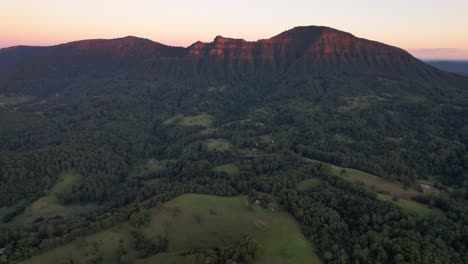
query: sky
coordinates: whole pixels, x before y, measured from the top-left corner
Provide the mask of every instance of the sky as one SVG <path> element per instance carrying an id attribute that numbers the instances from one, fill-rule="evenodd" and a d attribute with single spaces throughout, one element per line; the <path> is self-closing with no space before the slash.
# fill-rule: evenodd
<path id="1" fill-rule="evenodd" d="M 296 26 L 317 25 L 328 26 L 349 32 L 359 37 L 375 40 L 406 49 L 417 57 L 427 59 L 468 59 L 468 0 L 319 0 L 233 0 L 229 1 L 199 0 L 184 1 L 180 0 L 57 0 L 0 0 L 0 48 L 18 45 L 51 45 L 84 39 L 124 37 L 129 35 L 147 38 L 164 44 L 176 46 L 187 46 L 199 40 L 207 42 L 213 40 L 216 35 L 240 38 L 252 41 L 271 37 Z"/>

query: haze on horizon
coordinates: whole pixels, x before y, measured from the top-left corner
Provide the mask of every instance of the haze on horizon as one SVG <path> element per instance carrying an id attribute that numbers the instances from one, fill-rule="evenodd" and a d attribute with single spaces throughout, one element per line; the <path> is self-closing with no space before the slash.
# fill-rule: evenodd
<path id="1" fill-rule="evenodd" d="M 0 48 L 18 45 L 51 45 L 83 39 L 106 38 L 114 38 L 132 35 L 151 39 L 164 44 L 178 46 L 187 46 L 199 40 L 209 42 L 217 35 L 254 40 L 270 37 L 295 26 L 314 25 L 328 26 L 352 33 L 357 36 L 378 41 L 406 49 L 417 57 L 425 59 L 468 59 L 468 15 L 468 1 L 464 0 L 415 0 L 410 2 L 402 0 L 384 0 L 380 1 L 364 0 L 358 3 L 342 0 L 318 1 L 292 0 L 287 2 L 276 0 L 262 0 L 254 1 L 240 0 L 227 3 L 211 0 L 189 1 L 160 1 L 142 0 L 138 1 L 112 0 L 93 1 L 89 0 L 74 1 L 46 0 L 35 1 L 19 0 L 0 0 L 0 16 L 3 20 L 0 24 Z"/>

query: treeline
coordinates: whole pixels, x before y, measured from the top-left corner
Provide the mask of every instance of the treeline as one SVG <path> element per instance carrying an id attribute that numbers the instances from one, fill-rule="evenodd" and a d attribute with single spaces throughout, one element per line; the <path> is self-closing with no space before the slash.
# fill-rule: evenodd
<path id="1" fill-rule="evenodd" d="M 423 217 L 407 213 L 392 203 L 378 200 L 376 194 L 363 189 L 360 185 L 352 184 L 330 174 L 327 166 L 319 164 L 300 164 L 299 160 L 293 158 L 291 162 L 284 159 L 279 162 L 283 168 L 260 176 L 250 178 L 247 182 L 250 197 L 264 199 L 273 197 L 282 207 L 293 215 L 301 225 L 304 233 L 317 249 L 322 260 L 327 263 L 465 263 L 468 257 L 465 249 L 468 245 L 465 234 L 468 230 L 468 226 L 466 222 L 467 213 L 460 202 L 446 198 L 438 198 L 437 206 L 444 211 L 446 215 L 436 212 L 427 217 Z M 319 179 L 321 183 L 304 191 L 298 191 L 296 187 L 297 183 L 310 177 Z M 253 174 L 256 167 L 265 163 L 260 160 L 254 163 L 244 169 Z M 289 157 L 295 157 L 292 153 Z"/>
<path id="2" fill-rule="evenodd" d="M 291 189 L 282 191 L 279 198 L 285 208 L 294 215 L 301 224 L 305 233 L 318 249 L 323 260 L 327 263 L 427 263 L 463 263 L 468 257 L 464 249 L 468 245 L 464 235 L 467 230 L 466 223 L 452 221 L 443 216 L 434 215 L 424 218 L 409 215 L 396 208 L 393 204 L 379 201 L 372 195 L 360 189 L 341 182 L 335 178 L 327 181 L 323 184 L 301 193 Z"/>
<path id="3" fill-rule="evenodd" d="M 223 190 L 230 190 L 236 194 L 238 194 L 232 186 L 226 186 L 226 181 L 215 181 L 214 184 L 206 185 L 201 185 L 191 182 L 176 182 L 151 185 L 151 191 L 143 191 L 139 199 L 140 202 L 135 202 L 123 207 L 119 204 L 111 203 L 105 205 L 95 212 L 75 218 L 67 218 L 57 217 L 45 219 L 41 218 L 37 219 L 28 227 L 22 227 L 18 230 L 10 230 L 6 229 L 0 232 L 0 247 L 5 247 L 5 254 L 8 258 L 8 260 L 13 262 L 34 256 L 67 243 L 79 237 L 95 233 L 106 229 L 120 223 L 129 221 L 135 213 L 137 213 L 143 208 L 149 209 L 185 193 L 200 193 L 220 195 L 232 195 L 233 193 L 222 193 Z M 154 252 L 155 248 L 152 244 L 148 249 L 143 248 L 142 254 L 147 250 Z"/>

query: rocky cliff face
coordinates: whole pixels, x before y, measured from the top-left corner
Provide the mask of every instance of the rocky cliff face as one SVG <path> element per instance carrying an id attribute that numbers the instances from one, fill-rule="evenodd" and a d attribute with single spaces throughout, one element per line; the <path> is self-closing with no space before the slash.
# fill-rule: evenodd
<path id="1" fill-rule="evenodd" d="M 268 69 L 284 71 L 346 71 L 351 70 L 392 71 L 408 70 L 429 71 L 427 67 L 404 50 L 377 42 L 359 38 L 345 32 L 325 27 L 299 27 L 289 30 L 271 38 L 250 42 L 240 39 L 234 39 L 217 36 L 212 43 L 197 42 L 189 47 L 187 54 L 203 64 L 218 62 L 222 62 L 225 68 L 234 68 L 241 71 L 257 71 L 261 69 Z"/>

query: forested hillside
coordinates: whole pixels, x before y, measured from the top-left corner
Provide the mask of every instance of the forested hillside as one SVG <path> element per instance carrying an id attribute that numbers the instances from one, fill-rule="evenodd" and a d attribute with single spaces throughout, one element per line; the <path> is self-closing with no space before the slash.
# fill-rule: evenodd
<path id="1" fill-rule="evenodd" d="M 251 205 L 289 212 L 297 221 L 324 263 L 466 263 L 468 178 L 468 78 L 440 71 L 418 60 L 400 49 L 325 27 L 297 27 L 269 39 L 252 42 L 218 36 L 210 43 L 198 42 L 187 48 L 173 47 L 134 37 L 111 40 L 87 40 L 50 47 L 19 47 L 0 50 L 0 218 L 0 248 L 6 248 L 1 260 L 8 263 L 29 258 L 85 235 L 89 235 L 139 217 L 140 210 L 154 208 L 184 193 L 197 193 L 227 196 L 248 195 Z M 346 170 L 334 173 L 332 165 L 359 170 L 412 194 L 399 196 L 397 191 L 345 180 Z M 429 211 L 429 215 L 419 215 L 400 207 L 399 199 L 417 204 Z M 310 188 L 298 189 L 297 184 L 315 178 Z M 202 263 L 229 263 L 218 256 Z M 260 253 L 256 252 L 240 262 L 250 262 Z M 208 255 L 204 250 L 188 254 Z M 154 255 L 166 249 L 162 248 L 147 254 Z M 393 202 L 381 198 L 390 195 Z M 243 245 L 255 247 L 247 240 Z M 210 253 L 226 250 L 217 248 Z"/>

